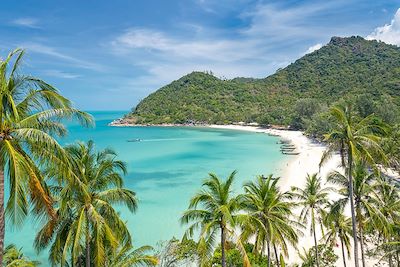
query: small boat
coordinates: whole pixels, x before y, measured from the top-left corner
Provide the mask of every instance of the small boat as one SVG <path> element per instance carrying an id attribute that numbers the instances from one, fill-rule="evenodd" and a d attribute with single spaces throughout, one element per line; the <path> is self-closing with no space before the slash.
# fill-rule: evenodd
<path id="1" fill-rule="evenodd" d="M 280 149 L 280 151 L 285 152 L 290 152 L 295 150 L 297 148 L 291 148 L 289 149 Z"/>
<path id="2" fill-rule="evenodd" d="M 128 142 L 138 142 L 142 141 L 142 139 L 136 138 L 137 139 L 132 139 L 126 141 Z"/>
<path id="3" fill-rule="evenodd" d="M 297 152 L 282 152 L 282 154 L 287 155 L 298 155 L 301 153 Z"/>

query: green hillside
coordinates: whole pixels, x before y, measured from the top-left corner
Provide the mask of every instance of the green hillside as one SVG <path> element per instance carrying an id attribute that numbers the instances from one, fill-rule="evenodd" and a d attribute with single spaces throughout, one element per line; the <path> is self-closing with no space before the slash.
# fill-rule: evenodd
<path id="1" fill-rule="evenodd" d="M 165 123 L 183 123 L 190 121 L 209 123 L 256 122 L 264 124 L 274 124 L 291 125 L 297 128 L 304 128 L 305 121 L 329 105 L 346 97 L 350 97 L 363 105 L 358 108 L 368 113 L 369 107 L 375 111 L 379 108 L 380 103 L 386 103 L 397 110 L 400 105 L 400 48 L 395 46 L 375 41 L 368 41 L 360 37 L 351 37 L 347 38 L 333 37 L 329 43 L 320 49 L 304 56 L 285 68 L 264 79 L 238 78 L 230 80 L 221 80 L 208 73 L 196 72 L 191 73 L 161 88 L 147 97 L 138 104 L 126 118 L 129 122 L 154 124 Z"/>

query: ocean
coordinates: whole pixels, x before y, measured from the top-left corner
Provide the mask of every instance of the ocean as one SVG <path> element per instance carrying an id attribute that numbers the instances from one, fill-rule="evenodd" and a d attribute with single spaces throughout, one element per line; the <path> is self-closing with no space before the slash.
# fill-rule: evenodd
<path id="1" fill-rule="evenodd" d="M 126 220 L 132 236 L 134 246 L 150 245 L 156 246 L 158 242 L 168 240 L 173 237 L 181 238 L 184 232 L 184 226 L 180 225 L 179 218 L 188 206 L 189 200 L 201 187 L 202 181 L 212 172 L 223 178 L 227 177 L 232 171 L 237 170 L 237 174 L 234 186 L 235 193 L 242 193 L 241 189 L 244 182 L 253 179 L 256 175 L 276 173 L 286 159 L 279 151 L 278 138 L 264 134 L 241 131 L 193 127 L 111 127 L 107 126 L 112 120 L 123 116 L 126 111 L 96 111 L 91 113 L 97 122 L 95 128 L 84 128 L 75 123 L 68 123 L 69 135 L 59 141 L 63 144 L 68 144 L 80 140 L 85 141 L 94 140 L 97 149 L 112 148 L 118 153 L 118 158 L 128 163 L 128 174 L 125 178 L 125 187 L 135 191 L 139 200 L 139 209 L 134 215 L 124 208 L 119 208 L 122 217 Z M 37 255 L 33 248 L 33 241 L 38 228 L 40 228 L 39 222 L 32 218 L 28 218 L 21 229 L 11 229 L 7 223 L 6 230 L 6 244 L 14 243 L 19 247 L 23 247 L 24 253 L 32 258 L 42 261 L 42 266 L 46 266 L 47 258 L 47 251 Z M 140 139 L 140 142 L 127 142 L 133 139 Z"/>

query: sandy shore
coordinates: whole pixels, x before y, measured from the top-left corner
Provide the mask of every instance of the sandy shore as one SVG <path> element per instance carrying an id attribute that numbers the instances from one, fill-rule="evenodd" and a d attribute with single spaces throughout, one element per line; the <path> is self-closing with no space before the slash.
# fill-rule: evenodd
<path id="1" fill-rule="evenodd" d="M 290 155 L 289 161 L 286 165 L 278 166 L 276 170 L 281 177 L 281 181 L 280 186 L 283 191 L 288 191 L 292 186 L 303 187 L 305 183 L 307 174 L 319 173 L 325 183 L 327 174 L 334 170 L 340 170 L 339 164 L 341 160 L 337 154 L 331 158 L 319 169 L 319 163 L 322 155 L 326 148 L 323 144 L 317 143 L 308 138 L 299 131 L 292 131 L 268 129 L 249 126 L 225 125 L 211 125 L 210 128 L 237 130 L 266 133 L 279 136 L 281 139 L 288 140 L 296 146 L 299 155 Z M 313 237 L 308 233 L 310 233 L 309 229 L 304 229 L 304 236 L 300 238 L 298 248 L 289 248 L 289 259 L 287 263 L 292 264 L 301 262 L 297 253 L 297 249 L 302 251 L 302 247 L 308 249 L 314 245 Z M 341 249 L 339 239 L 337 245 L 334 249 L 339 258 L 335 265 L 339 267 L 345 266 L 343 264 Z M 353 266 L 354 264 L 350 259 L 346 259 L 347 266 Z M 366 265 L 371 266 L 377 261 L 368 260 Z M 317 231 L 317 238 L 319 241 L 322 237 L 321 231 Z M 294 212 L 299 214 L 299 209 Z M 334 198 L 334 193 L 330 196 Z"/>

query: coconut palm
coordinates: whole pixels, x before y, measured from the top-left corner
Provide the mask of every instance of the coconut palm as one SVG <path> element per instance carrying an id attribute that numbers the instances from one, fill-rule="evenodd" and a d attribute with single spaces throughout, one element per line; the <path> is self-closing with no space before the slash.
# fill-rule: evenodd
<path id="1" fill-rule="evenodd" d="M 367 224 L 379 228 L 384 227 L 387 223 L 385 218 L 379 211 L 376 205 L 370 200 L 373 193 L 372 183 L 378 178 L 375 172 L 370 172 L 366 167 L 365 163 L 357 161 L 352 170 L 353 191 L 355 203 L 355 208 L 358 237 L 360 241 L 361 257 L 363 266 L 365 266 L 364 232 Z M 329 182 L 340 186 L 339 193 L 344 197 L 337 202 L 343 207 L 350 202 L 349 197 L 349 181 L 346 176 L 337 171 L 329 173 L 327 180 Z"/>
<path id="2" fill-rule="evenodd" d="M 255 252 L 262 251 L 266 247 L 267 248 L 268 266 L 271 266 L 271 246 L 272 244 L 275 254 L 276 261 L 279 266 L 279 259 L 277 251 L 277 245 L 281 248 L 286 256 L 288 251 L 287 244 L 289 243 L 293 245 L 298 242 L 298 223 L 294 221 L 292 212 L 293 204 L 288 201 L 288 193 L 281 193 L 277 184 L 280 178 L 273 178 L 271 174 L 268 177 L 258 176 L 254 182 L 249 182 L 244 185 L 245 194 L 241 195 L 241 206 L 247 214 L 241 214 L 239 218 L 242 224 L 243 231 L 242 238 L 247 239 L 252 236 L 255 236 Z"/>
<path id="3" fill-rule="evenodd" d="M 9 179 L 9 197 L 5 211 L 13 225 L 19 226 L 27 215 L 30 203 L 34 206 L 33 211 L 37 214 L 46 214 L 54 218 L 53 202 L 39 169 L 47 164 L 56 164 L 64 167 L 65 154 L 62 148 L 53 137 L 66 135 L 66 130 L 60 120 L 67 118 L 75 117 L 85 124 L 91 124 L 91 117 L 87 114 L 72 108 L 70 101 L 63 97 L 55 88 L 38 78 L 22 75 L 19 71 L 24 53 L 24 50 L 17 49 L 10 53 L 5 60 L 0 60 L 0 196 L 0 267 L 2 263 L 5 221 L 4 212 L 4 178 Z"/>
<path id="4" fill-rule="evenodd" d="M 92 141 L 70 145 L 65 148 L 71 162 L 72 172 L 76 179 L 66 179 L 60 175 L 57 168 L 50 168 L 47 173 L 57 185 L 51 188 L 57 198 L 56 209 L 58 217 L 54 220 L 50 220 L 45 224 L 36 237 L 35 244 L 36 248 L 40 250 L 50 245 L 50 253 L 49 260 L 54 264 L 60 263 L 65 264 L 69 258 L 72 265 L 78 265 L 95 266 L 103 266 L 106 258 L 106 250 L 117 253 L 117 248 L 122 245 L 131 246 L 131 238 L 125 223 L 114 208 L 113 204 L 124 205 L 133 213 L 137 207 L 137 200 L 134 192 L 124 188 L 122 175 L 126 174 L 126 167 L 124 163 L 116 159 L 116 153 L 109 149 L 96 152 Z"/>
<path id="5" fill-rule="evenodd" d="M 292 187 L 293 196 L 298 200 L 298 205 L 302 207 L 300 218 L 304 224 L 308 222 L 306 221 L 310 221 L 310 231 L 314 237 L 314 245 L 316 261 L 317 267 L 319 267 L 319 259 L 318 246 L 316 234 L 316 222 L 322 220 L 323 210 L 324 206 L 328 203 L 328 192 L 332 189 L 328 188 L 323 188 L 321 182 L 321 178 L 316 174 L 309 175 L 308 173 L 306 180 L 305 188 Z M 322 229 L 322 224 L 320 224 L 320 225 Z"/>
<path id="6" fill-rule="evenodd" d="M 336 244 L 337 239 L 339 239 L 341 245 L 342 255 L 344 267 L 347 267 L 346 260 L 346 253 L 348 258 L 350 255 L 351 243 L 350 245 L 351 233 L 351 218 L 346 217 L 344 214 L 344 209 L 340 202 L 329 203 L 329 210 L 323 217 L 323 221 L 327 231 L 324 237 L 328 243 L 331 243 L 332 245 Z"/>
<path id="7" fill-rule="evenodd" d="M 399 238 L 399 234 L 400 212 L 400 200 L 399 189 L 395 187 L 390 180 L 382 176 L 373 186 L 372 196 L 371 201 L 376 208 L 384 219 L 382 223 L 374 225 L 374 229 L 378 230 L 385 243 L 389 244 Z M 393 266 L 393 254 L 395 254 L 397 261 L 399 256 L 398 253 L 398 247 L 389 245 L 388 250 L 394 250 L 395 253 L 388 253 L 389 266 Z"/>
<path id="8" fill-rule="evenodd" d="M 21 249 L 18 249 L 15 245 L 11 244 L 6 247 L 4 252 L 3 261 L 3 266 L 8 267 L 35 267 L 40 265 L 40 262 L 36 261 L 33 261 L 28 258 L 23 254 Z"/>
<path id="9" fill-rule="evenodd" d="M 153 248 L 149 246 L 143 246 L 137 249 L 133 249 L 129 246 L 125 246 L 117 250 L 117 254 L 113 253 L 107 258 L 107 264 L 104 266 L 121 267 L 132 267 L 151 266 L 155 266 L 159 263 L 157 257 L 148 254 Z"/>
<path id="10" fill-rule="evenodd" d="M 389 131 L 388 126 L 377 119 L 372 115 L 366 117 L 360 120 L 356 116 L 352 111 L 351 104 L 344 105 L 339 105 L 332 107 L 330 111 L 331 115 L 335 121 L 332 131 L 325 135 L 325 140 L 329 146 L 322 156 L 320 165 L 324 164 L 329 157 L 338 152 L 340 153 L 342 167 L 346 169 L 346 175 L 349 181 L 349 195 L 351 212 L 354 249 L 354 255 L 355 267 L 359 267 L 357 234 L 356 219 L 354 203 L 352 176 L 352 171 L 355 159 L 361 158 L 373 168 L 377 162 L 386 163 L 386 157 L 380 145 L 381 137 L 387 135 Z"/>
<path id="11" fill-rule="evenodd" d="M 239 206 L 237 197 L 232 196 L 232 184 L 235 177 L 236 171 L 233 171 L 224 182 L 214 174 L 210 172 L 208 179 L 205 180 L 203 184 L 203 189 L 192 197 L 188 209 L 181 218 L 181 224 L 187 224 L 192 223 L 187 230 L 185 235 L 191 237 L 196 230 L 200 230 L 199 250 L 203 257 L 209 257 L 212 252 L 217 233 L 220 232 L 221 258 L 221 263 L 222 267 L 226 267 L 226 261 L 225 248 L 228 234 L 235 222 L 236 216 L 239 209 Z"/>
<path id="12" fill-rule="evenodd" d="M 301 260 L 301 266 L 312 266 L 315 260 L 311 248 L 310 250 L 306 250 L 303 246 L 302 249 L 302 251 L 299 250 L 297 251 L 299 259 Z"/>

